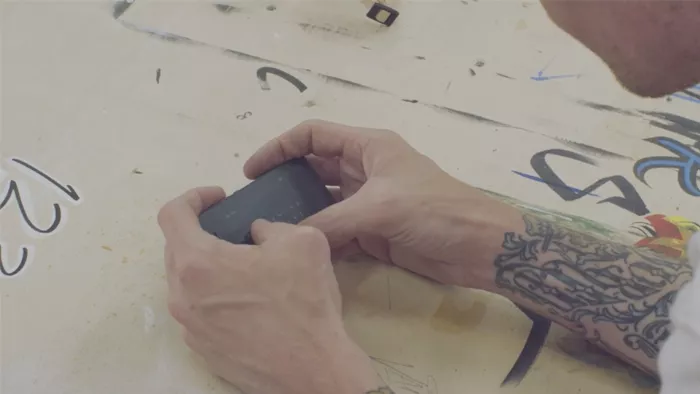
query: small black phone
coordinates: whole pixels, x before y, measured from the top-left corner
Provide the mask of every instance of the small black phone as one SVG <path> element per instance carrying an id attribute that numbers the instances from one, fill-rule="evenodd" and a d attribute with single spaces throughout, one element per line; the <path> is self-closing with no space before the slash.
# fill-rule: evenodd
<path id="1" fill-rule="evenodd" d="M 247 185 L 201 213 L 199 217 L 200 224 L 205 231 L 223 240 L 236 244 L 254 244 L 250 232 L 252 223 L 258 219 L 295 224 L 333 204 L 334 200 L 327 188 L 305 158 L 297 158 L 288 161 L 266 172 Z"/>

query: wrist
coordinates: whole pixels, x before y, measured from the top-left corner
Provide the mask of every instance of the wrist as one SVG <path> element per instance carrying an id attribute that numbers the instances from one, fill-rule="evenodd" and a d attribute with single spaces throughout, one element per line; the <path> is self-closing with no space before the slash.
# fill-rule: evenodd
<path id="1" fill-rule="evenodd" d="M 300 365 L 301 375 L 307 377 L 297 380 L 300 384 L 290 392 L 321 394 L 335 393 L 344 394 L 363 394 L 376 390 L 384 384 L 373 368 L 369 356 L 349 338 L 343 330 L 320 341 L 321 347 L 314 363 Z"/>
<path id="2" fill-rule="evenodd" d="M 455 216 L 458 217 L 459 229 L 452 229 L 461 238 L 455 262 L 463 266 L 460 286 L 479 289 L 491 292 L 499 292 L 495 283 L 496 271 L 495 261 L 497 256 L 502 253 L 505 233 L 522 233 L 524 229 L 521 212 L 511 205 L 495 199 L 475 188 L 465 185 L 467 189 L 464 193 L 464 197 L 459 206 L 455 206 Z"/>

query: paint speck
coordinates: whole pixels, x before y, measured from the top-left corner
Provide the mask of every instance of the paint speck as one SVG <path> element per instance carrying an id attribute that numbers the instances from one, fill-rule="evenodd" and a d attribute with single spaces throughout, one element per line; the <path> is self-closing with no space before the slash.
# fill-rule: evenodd
<path id="1" fill-rule="evenodd" d="M 362 49 L 369 50 L 373 50 L 369 47 L 365 46 L 361 46 Z"/>
<path id="2" fill-rule="evenodd" d="M 467 5 L 469 4 L 468 1 L 464 0 L 461 0 L 461 2 L 463 5 Z"/>
<path id="3" fill-rule="evenodd" d="M 115 20 L 120 18 L 126 10 L 130 7 L 133 2 L 133 0 L 129 1 L 125 1 L 121 0 L 123 1 L 118 1 L 114 3 L 112 16 Z"/>
<path id="4" fill-rule="evenodd" d="M 470 67 L 469 71 L 471 76 L 475 76 L 476 74 L 476 72 L 472 69 Z"/>
<path id="5" fill-rule="evenodd" d="M 161 75 L 161 68 L 157 68 L 156 73 L 156 83 L 159 84 Z"/>
<path id="6" fill-rule="evenodd" d="M 230 5 L 222 4 L 215 4 L 216 9 L 221 12 L 225 14 L 228 14 L 236 10 L 236 7 L 234 7 Z"/>
<path id="7" fill-rule="evenodd" d="M 402 101 L 410 103 L 418 103 L 418 100 L 414 99 L 402 99 Z"/>
<path id="8" fill-rule="evenodd" d="M 512 77 L 501 73 L 497 73 L 495 74 L 503 78 L 514 80 L 515 78 Z"/>
<path id="9" fill-rule="evenodd" d="M 236 158 L 240 157 L 240 155 L 237 151 L 236 153 L 235 151 L 234 156 Z"/>
<path id="10" fill-rule="evenodd" d="M 276 10 L 276 6 L 274 5 L 270 5 L 265 8 L 269 11 L 274 11 Z"/>
<path id="11" fill-rule="evenodd" d="M 316 106 L 316 102 L 312 100 L 309 100 L 305 102 L 303 106 L 307 108 L 310 108 Z"/>
<path id="12" fill-rule="evenodd" d="M 497 149 L 493 149 L 492 152 L 497 152 Z"/>
<path id="13" fill-rule="evenodd" d="M 143 172 L 137 168 L 135 168 L 131 171 L 133 175 L 134 174 L 140 175 L 144 173 Z"/>
<path id="14" fill-rule="evenodd" d="M 416 59 L 421 60 L 426 60 L 426 57 L 422 56 L 415 56 Z"/>
<path id="15" fill-rule="evenodd" d="M 102 245 L 101 248 L 107 251 L 112 251 L 112 248 L 106 245 Z"/>
<path id="16" fill-rule="evenodd" d="M 668 96 L 667 98 L 666 96 L 666 100 L 667 102 L 671 102 L 672 100 L 671 96 Z"/>
<path id="17" fill-rule="evenodd" d="M 476 67 L 483 67 L 485 64 L 486 63 L 482 60 L 477 60 L 475 64 Z"/>

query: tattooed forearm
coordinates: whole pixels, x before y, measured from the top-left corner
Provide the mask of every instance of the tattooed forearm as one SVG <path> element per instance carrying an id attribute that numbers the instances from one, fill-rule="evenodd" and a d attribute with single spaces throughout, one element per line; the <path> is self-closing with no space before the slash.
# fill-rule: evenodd
<path id="1" fill-rule="evenodd" d="M 691 279 L 692 272 L 688 263 L 660 256 L 649 251 L 625 245 L 577 231 L 526 212 L 523 216 L 525 228 L 524 234 L 509 232 L 505 234 L 501 252 L 495 259 L 497 287 L 507 291 L 515 301 L 586 336 L 591 341 L 647 371 L 656 373 L 655 363 L 660 347 L 669 335 L 670 325 L 669 310 L 679 289 Z"/>

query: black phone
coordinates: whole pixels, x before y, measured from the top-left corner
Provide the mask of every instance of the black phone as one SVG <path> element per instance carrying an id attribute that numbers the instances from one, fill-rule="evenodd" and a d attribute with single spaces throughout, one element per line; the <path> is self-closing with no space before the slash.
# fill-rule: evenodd
<path id="1" fill-rule="evenodd" d="M 263 174 L 246 186 L 210 207 L 199 215 L 199 221 L 202 228 L 209 233 L 223 240 L 236 244 L 254 244 L 250 232 L 252 223 L 258 219 L 295 224 L 333 204 L 334 200 L 327 188 L 305 158 L 297 158 L 288 161 Z"/>

